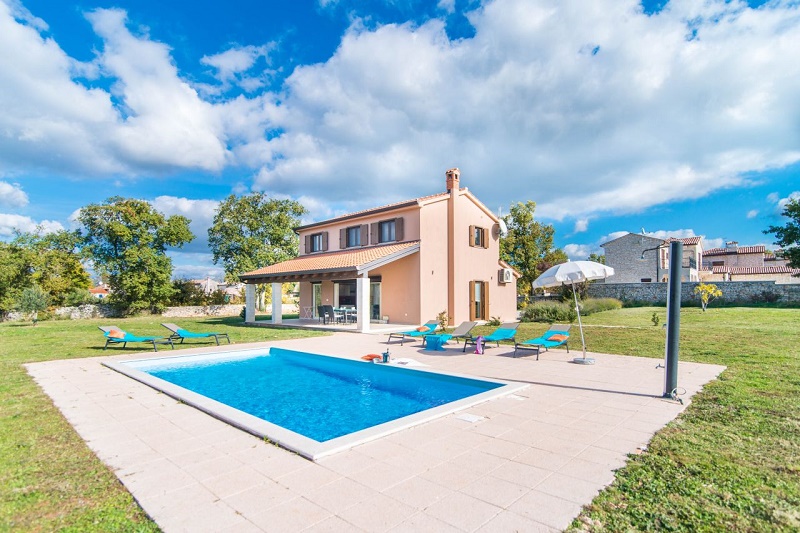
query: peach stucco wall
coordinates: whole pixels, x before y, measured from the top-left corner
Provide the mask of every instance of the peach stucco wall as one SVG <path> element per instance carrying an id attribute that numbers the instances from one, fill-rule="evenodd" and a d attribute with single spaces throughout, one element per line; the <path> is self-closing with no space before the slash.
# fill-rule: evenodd
<path id="1" fill-rule="evenodd" d="M 447 233 L 447 197 L 425 204 L 420 213 L 420 232 L 421 243 L 419 255 L 420 259 L 420 282 L 422 289 L 420 296 L 420 310 L 421 316 L 420 323 L 430 320 L 435 319 L 440 312 L 447 310 L 448 304 L 448 265 L 447 248 L 448 244 Z"/>

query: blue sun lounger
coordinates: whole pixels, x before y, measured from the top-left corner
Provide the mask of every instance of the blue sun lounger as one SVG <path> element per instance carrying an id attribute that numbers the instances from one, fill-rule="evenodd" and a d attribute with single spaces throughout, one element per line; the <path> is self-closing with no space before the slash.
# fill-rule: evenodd
<path id="1" fill-rule="evenodd" d="M 511 323 L 504 323 L 492 333 L 484 337 L 484 347 L 490 342 L 496 342 L 498 348 L 500 341 L 510 340 L 514 341 L 519 322 L 513 322 Z M 465 343 L 462 351 L 465 352 L 468 344 L 476 345 L 476 337 L 468 336 L 470 337 L 465 338 Z"/>
<path id="2" fill-rule="evenodd" d="M 432 320 L 414 330 L 403 332 L 398 332 L 390 333 L 387 342 L 391 342 L 392 338 L 399 338 L 402 346 L 406 337 L 415 338 L 424 337 L 427 335 L 433 334 L 438 324 L 438 320 Z"/>
<path id="3" fill-rule="evenodd" d="M 122 344 L 124 349 L 128 342 L 142 342 L 151 344 L 156 352 L 158 344 L 169 345 L 174 349 L 173 341 L 169 338 L 155 337 L 140 337 L 126 332 L 115 326 L 98 326 L 104 333 L 106 340 L 103 350 L 107 348 L 109 344 Z"/>
<path id="4" fill-rule="evenodd" d="M 554 324 L 542 335 L 536 338 L 523 341 L 519 343 L 515 343 L 514 357 L 516 358 L 517 350 L 531 350 L 535 351 L 537 361 L 542 347 L 547 351 L 549 348 L 553 348 L 564 345 L 569 353 L 568 345 L 570 325 Z"/>
<path id="5" fill-rule="evenodd" d="M 217 345 L 220 345 L 219 338 L 223 337 L 227 340 L 229 345 L 231 342 L 227 333 L 218 333 L 214 332 L 208 333 L 199 333 L 191 332 L 171 323 L 162 323 L 161 325 L 171 331 L 172 333 L 169 338 L 172 340 L 180 340 L 181 345 L 185 339 L 191 339 L 208 338 L 213 337 Z"/>

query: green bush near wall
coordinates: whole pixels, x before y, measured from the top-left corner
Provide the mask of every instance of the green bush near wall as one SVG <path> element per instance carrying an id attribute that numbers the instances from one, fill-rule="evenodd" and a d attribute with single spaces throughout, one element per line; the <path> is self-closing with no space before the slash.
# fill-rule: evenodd
<path id="1" fill-rule="evenodd" d="M 562 302 L 550 301 L 545 301 L 532 304 L 525 308 L 522 315 L 522 320 L 526 322 L 546 322 L 550 323 L 557 322 L 573 322 L 578 318 L 575 309 L 570 305 Z"/>
<path id="2" fill-rule="evenodd" d="M 614 298 L 587 298 L 580 303 L 581 313 L 583 315 L 588 315 L 599 312 L 620 309 L 623 307 L 623 302 Z"/>

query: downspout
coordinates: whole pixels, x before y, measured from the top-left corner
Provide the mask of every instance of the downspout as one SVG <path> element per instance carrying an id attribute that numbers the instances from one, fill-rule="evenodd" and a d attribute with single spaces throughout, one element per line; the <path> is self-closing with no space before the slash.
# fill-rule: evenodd
<path id="1" fill-rule="evenodd" d="M 448 300 L 447 304 L 448 324 L 453 326 L 454 322 L 455 300 L 455 259 L 456 255 L 455 244 L 456 210 L 456 202 L 459 189 L 459 184 L 460 172 L 458 168 L 454 168 L 446 171 L 446 186 L 449 193 L 448 204 L 447 238 L 448 240 L 448 265 L 447 272 Z"/>

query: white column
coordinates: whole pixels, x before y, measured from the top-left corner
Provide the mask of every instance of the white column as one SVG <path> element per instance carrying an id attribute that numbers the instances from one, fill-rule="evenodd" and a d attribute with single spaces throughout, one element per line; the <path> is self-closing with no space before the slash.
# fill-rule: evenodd
<path id="1" fill-rule="evenodd" d="M 356 279 L 356 291 L 357 313 L 357 331 L 364 333 L 369 331 L 370 321 L 370 280 L 368 274 L 364 272 L 363 276 Z"/>
<path id="2" fill-rule="evenodd" d="M 247 283 L 249 284 L 245 284 L 245 304 L 246 308 L 245 313 L 245 322 L 250 323 L 255 322 L 256 289 L 255 284 L 251 284 Z"/>
<path id="3" fill-rule="evenodd" d="M 271 283 L 272 303 L 272 324 L 282 324 L 282 283 Z"/>

